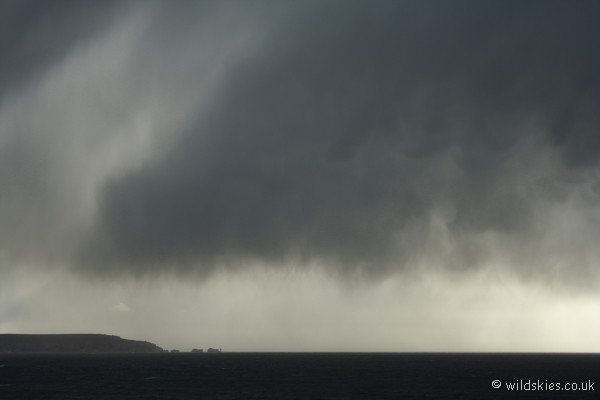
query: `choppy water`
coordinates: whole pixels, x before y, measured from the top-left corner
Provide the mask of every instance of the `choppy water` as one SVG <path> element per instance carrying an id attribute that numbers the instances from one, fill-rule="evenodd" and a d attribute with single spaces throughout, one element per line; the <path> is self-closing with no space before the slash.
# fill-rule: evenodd
<path id="1" fill-rule="evenodd" d="M 423 399 L 540 398 L 599 399 L 600 386 L 600 355 L 570 354 L 467 354 L 445 353 L 241 353 L 197 354 L 181 353 L 177 354 L 116 354 L 112 355 L 22 354 L 0 354 L 0 399 L 283 399 L 397 399 L 416 398 Z M 555 383 L 576 383 L 581 390 L 548 390 L 556 387 Z M 532 383 L 542 384 L 542 389 L 532 390 Z M 491 387 L 494 380 L 500 381 L 500 388 Z M 518 385 L 511 390 L 505 385 L 514 383 Z M 522 391 L 516 391 L 520 382 Z"/>

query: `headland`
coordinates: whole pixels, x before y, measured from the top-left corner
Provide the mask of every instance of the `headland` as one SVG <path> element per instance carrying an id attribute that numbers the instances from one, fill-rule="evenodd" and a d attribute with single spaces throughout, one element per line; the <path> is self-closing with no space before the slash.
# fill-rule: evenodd
<path id="1" fill-rule="evenodd" d="M 158 353 L 166 351 L 151 342 L 125 339 L 113 335 L 97 334 L 0 334 L 0 353 Z"/>

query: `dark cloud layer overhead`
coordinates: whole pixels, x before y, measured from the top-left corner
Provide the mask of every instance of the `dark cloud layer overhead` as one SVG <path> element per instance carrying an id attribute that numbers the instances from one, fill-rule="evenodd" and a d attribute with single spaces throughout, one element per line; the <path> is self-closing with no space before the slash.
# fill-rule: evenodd
<path id="1" fill-rule="evenodd" d="M 104 26 L 112 20 L 115 12 L 114 1 L 109 0 L 100 2 L 91 0 L 75 1 L 58 0 L 51 3 L 43 3 L 27 0 L 5 0 L 0 3 L 0 51 L 2 55 L 2 63 L 0 63 L 0 89 L 5 97 L 8 90 L 15 90 L 21 85 L 36 81 L 38 75 L 54 63 L 58 62 L 70 52 L 73 47 L 85 42 L 91 38 Z"/>
<path id="2" fill-rule="evenodd" d="M 124 121 L 150 103 L 151 139 L 143 154 L 114 156 L 119 165 L 94 175 L 93 207 L 85 208 L 89 223 L 64 227 L 74 239 L 54 256 L 82 271 L 109 275 L 127 271 L 140 274 L 168 271 L 207 273 L 226 266 L 236 269 L 255 263 L 277 266 L 316 264 L 339 272 L 374 276 L 429 264 L 456 270 L 499 263 L 527 275 L 542 275 L 555 268 L 566 268 L 584 279 L 594 273 L 599 254 L 591 237 L 599 231 L 600 169 L 600 55 L 600 3 L 593 1 L 480 2 L 476 1 L 292 1 L 288 2 L 198 2 L 120 3 L 104 6 L 101 14 L 76 2 L 64 2 L 40 14 L 27 13 L 19 27 L 3 27 L 2 49 L 10 61 L 1 61 L 3 105 L 20 92 L 10 81 L 14 75 L 21 85 L 60 64 L 55 55 L 60 50 L 67 58 L 84 51 L 77 41 L 86 20 L 97 27 L 88 34 L 93 38 L 107 37 L 102 60 L 112 57 L 120 67 L 92 79 L 88 94 L 99 89 L 103 97 L 91 114 Z M 88 120 L 56 133 L 55 140 L 90 135 L 77 149 L 44 147 L 49 138 L 30 133 L 27 140 L 2 131 L 0 182 L 3 191 L 23 193 L 25 184 L 40 195 L 25 204 L 0 205 L 1 218 L 19 225 L 6 215 L 28 215 L 48 202 L 60 204 L 46 223 L 68 214 L 73 197 L 57 193 L 53 182 L 72 182 L 61 174 L 78 174 L 89 167 L 86 160 L 113 138 L 129 135 L 125 121 L 122 125 Z M 39 32 L 50 21 L 60 21 L 63 28 L 53 31 L 32 51 L 7 39 L 13 37 L 26 38 L 24 25 L 31 24 L 30 32 Z M 110 32 L 126 32 L 139 7 L 146 13 L 135 36 L 121 49 Z M 38 228 L 35 219 L 28 224 L 21 237 L 30 237 Z M 4 252 L 21 255 L 18 245 L 9 240 Z M 39 159 L 40 170 L 31 176 L 31 163 Z M 134 154 L 140 142 L 126 142 Z M 97 84 L 116 85 L 105 93 Z M 84 86 L 89 70 L 80 69 Z M 35 246 L 53 233 L 39 235 Z M 78 132 L 92 125 L 93 133 Z M 25 56 L 24 68 L 15 66 Z M 75 188 L 66 191 L 83 197 Z"/>

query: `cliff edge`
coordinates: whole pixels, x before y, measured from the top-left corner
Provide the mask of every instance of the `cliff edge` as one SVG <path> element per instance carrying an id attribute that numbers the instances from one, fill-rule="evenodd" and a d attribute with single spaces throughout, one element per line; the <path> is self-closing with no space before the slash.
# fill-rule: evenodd
<path id="1" fill-rule="evenodd" d="M 165 351 L 151 342 L 123 339 L 117 336 L 100 334 L 0 334 L 0 353 L 156 353 Z"/>

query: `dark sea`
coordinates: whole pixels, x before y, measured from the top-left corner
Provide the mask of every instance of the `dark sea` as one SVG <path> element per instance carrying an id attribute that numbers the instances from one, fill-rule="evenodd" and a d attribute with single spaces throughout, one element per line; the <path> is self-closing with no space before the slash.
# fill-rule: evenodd
<path id="1" fill-rule="evenodd" d="M 288 399 L 506 399 L 510 398 L 565 399 L 600 399 L 600 355 L 593 354 L 391 353 L 268 353 L 166 354 L 70 354 L 0 354 L 0 399 Z"/>

